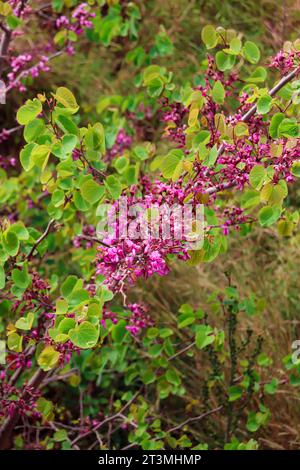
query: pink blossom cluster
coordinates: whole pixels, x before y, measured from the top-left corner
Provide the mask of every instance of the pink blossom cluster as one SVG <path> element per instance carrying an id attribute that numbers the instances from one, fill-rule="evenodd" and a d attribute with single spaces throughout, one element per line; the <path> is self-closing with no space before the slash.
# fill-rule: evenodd
<path id="1" fill-rule="evenodd" d="M 63 28 L 73 32 L 78 36 L 82 34 L 85 29 L 92 28 L 93 25 L 91 20 L 95 17 L 95 13 L 91 12 L 88 3 L 82 3 L 76 7 L 73 11 L 71 15 L 71 20 L 64 15 L 59 16 L 56 21 L 56 27 L 59 29 Z"/>
<path id="2" fill-rule="evenodd" d="M 221 224 L 223 235 L 228 235 L 229 233 L 230 227 L 234 228 L 235 230 L 239 230 L 241 225 L 246 223 L 251 222 L 252 218 L 246 215 L 245 214 L 243 209 L 235 206 L 236 207 L 227 208 L 222 211 L 221 218 L 226 220 Z"/>
<path id="3" fill-rule="evenodd" d="M 7 170 L 16 166 L 17 162 L 16 158 L 15 157 L 5 156 L 0 154 L 0 168 L 4 169 L 2 170 Z M 7 139 L 1 139 L 1 133 L 0 135 L 0 143 Z"/>
<path id="4" fill-rule="evenodd" d="M 37 399 L 42 393 L 38 390 L 34 390 L 26 385 L 23 388 L 10 385 L 8 381 L 5 381 L 5 376 L 2 371 L 0 374 L 1 381 L 0 382 L 0 400 L 1 404 L 0 413 L 0 417 L 5 417 L 12 416 L 17 408 L 18 414 L 22 416 L 28 415 L 32 417 L 30 418 L 36 419 L 40 417 L 40 413 L 36 410 L 36 403 Z M 23 399 L 24 395 L 26 395 L 26 399 Z"/>
<path id="5" fill-rule="evenodd" d="M 32 13 L 32 7 L 28 4 L 28 0 L 22 0 L 24 1 L 18 0 L 8 0 L 8 2 L 12 8 L 13 10 L 13 14 L 18 17 L 23 18 L 27 17 L 28 16 Z"/>
<path id="6" fill-rule="evenodd" d="M 300 66 L 300 51 L 297 51 L 293 50 L 287 51 L 281 50 L 272 58 L 270 63 L 270 67 L 273 67 L 279 70 L 282 74 L 286 74 L 296 68 Z"/>
<path id="7" fill-rule="evenodd" d="M 90 224 L 91 225 L 85 225 L 82 230 L 82 235 L 77 235 L 79 236 L 74 237 L 73 242 L 74 247 L 78 248 L 80 247 L 91 248 L 94 244 L 92 239 L 95 235 L 95 228 L 94 226 Z"/>
<path id="8" fill-rule="evenodd" d="M 187 125 L 183 121 L 188 111 L 182 104 L 177 102 L 171 104 L 167 98 L 163 98 L 161 104 L 161 111 L 162 115 L 161 120 L 168 125 L 165 130 L 165 136 L 170 140 L 174 142 L 178 148 L 184 148 L 186 141 L 186 137 L 185 132 Z"/>
<path id="9" fill-rule="evenodd" d="M 142 196 L 133 195 L 128 200 L 128 212 L 124 214 L 119 213 L 119 201 L 114 202 L 113 209 L 119 216 L 110 224 L 114 229 L 112 234 L 103 238 L 104 245 L 98 246 L 97 265 L 96 274 L 101 274 L 107 277 L 105 281 L 111 290 L 122 292 L 127 283 L 134 284 L 139 277 L 148 278 L 155 274 L 163 276 L 169 273 L 168 255 L 174 255 L 181 259 L 187 259 L 188 255 L 182 221 L 178 221 L 173 215 L 169 213 L 169 208 L 176 203 L 182 208 L 185 193 L 180 183 L 170 184 L 156 180 L 152 185 L 146 177 L 141 182 L 144 192 Z M 159 210 L 159 217 L 154 231 L 152 226 L 148 229 L 147 224 L 143 223 L 148 209 L 154 212 Z M 168 222 L 170 229 L 168 233 L 162 233 L 163 228 Z M 131 213 L 134 207 L 139 207 L 139 213 Z M 178 237 L 177 233 L 183 234 L 182 238 Z M 131 191 L 137 191 L 136 187 Z"/>
<path id="10" fill-rule="evenodd" d="M 115 142 L 112 148 L 108 149 L 104 158 L 106 162 L 110 162 L 112 160 L 117 156 L 118 156 L 122 155 L 123 151 L 131 147 L 133 141 L 132 137 L 128 134 L 126 132 L 124 129 L 120 129 L 117 134 Z"/>
<path id="11" fill-rule="evenodd" d="M 47 72 L 50 70 L 49 63 L 49 58 L 43 55 L 39 57 L 38 61 L 33 65 L 29 66 L 29 64 L 33 59 L 33 55 L 28 53 L 29 54 L 21 54 L 16 57 L 11 57 L 10 62 L 10 71 L 7 75 L 8 81 L 7 88 L 18 88 L 19 91 L 22 92 L 26 91 L 26 86 L 22 83 L 21 79 L 30 76 L 33 78 L 37 78 L 41 72 Z"/>
<path id="12" fill-rule="evenodd" d="M 153 326 L 153 321 L 148 313 L 148 309 L 145 305 L 136 303 L 126 305 L 126 310 L 130 312 L 129 317 L 124 317 L 115 312 L 111 311 L 108 306 L 104 306 L 101 322 L 102 325 L 105 329 L 107 326 L 107 320 L 110 320 L 113 324 L 117 324 L 120 319 L 123 318 L 127 321 L 126 330 L 129 331 L 132 336 L 138 335 L 144 329 L 150 326 Z"/>
<path id="13" fill-rule="evenodd" d="M 141 330 L 154 325 L 153 321 L 148 313 L 147 309 L 144 305 L 136 303 L 128 304 L 128 308 L 132 313 L 129 320 L 129 324 L 125 327 L 134 337 L 141 332 Z"/>

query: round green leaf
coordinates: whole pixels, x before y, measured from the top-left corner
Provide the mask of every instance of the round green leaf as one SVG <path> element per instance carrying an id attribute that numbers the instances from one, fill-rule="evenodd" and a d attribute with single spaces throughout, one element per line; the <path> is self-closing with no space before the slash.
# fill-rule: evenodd
<path id="1" fill-rule="evenodd" d="M 17 120 L 19 124 L 24 125 L 28 124 L 31 121 L 39 114 L 40 114 L 42 110 L 42 105 L 41 103 L 38 99 L 34 98 L 36 99 L 26 101 L 25 105 L 21 106 L 18 111 L 17 114 Z"/>
<path id="2" fill-rule="evenodd" d="M 242 50 L 245 57 L 250 63 L 254 64 L 258 62 L 260 58 L 260 51 L 256 44 L 250 41 L 246 41 L 244 45 Z"/>
<path id="3" fill-rule="evenodd" d="M 74 345 L 82 349 L 88 349 L 93 347 L 97 344 L 99 336 L 99 329 L 95 327 L 92 323 L 85 321 L 79 325 L 75 328 L 69 331 L 69 335 L 70 339 Z"/>
<path id="4" fill-rule="evenodd" d="M 210 49 L 215 47 L 218 41 L 218 38 L 216 30 L 212 25 L 205 25 L 201 32 L 201 37 L 207 49 Z"/>
<path id="5" fill-rule="evenodd" d="M 219 70 L 222 71 L 230 70 L 234 65 L 235 63 L 235 56 L 233 55 L 227 54 L 222 51 L 218 51 L 216 55 L 216 64 Z"/>
<path id="6" fill-rule="evenodd" d="M 82 196 L 85 200 L 91 204 L 95 203 L 104 195 L 105 191 L 105 187 L 98 184 L 92 179 L 88 179 L 90 180 L 87 180 L 81 185 L 80 190 Z"/>
<path id="7" fill-rule="evenodd" d="M 280 208 L 276 206 L 269 207 L 271 206 L 268 206 L 264 207 L 259 211 L 258 218 L 260 225 L 264 227 L 268 227 L 275 223 L 279 218 L 281 214 L 281 208 Z"/>

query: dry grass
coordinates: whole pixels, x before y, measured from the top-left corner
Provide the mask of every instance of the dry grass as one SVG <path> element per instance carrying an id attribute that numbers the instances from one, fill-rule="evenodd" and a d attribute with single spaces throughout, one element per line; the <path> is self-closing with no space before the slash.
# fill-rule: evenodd
<path id="1" fill-rule="evenodd" d="M 147 290 L 142 286 L 135 292 L 135 296 L 149 305 L 155 321 L 161 325 L 175 325 L 179 307 L 183 303 L 189 303 L 196 307 L 201 306 L 208 315 L 210 323 L 220 327 L 224 327 L 222 316 L 213 312 L 207 299 L 211 293 L 221 290 L 228 285 L 228 279 L 225 273 L 230 273 L 232 283 L 236 285 L 243 298 L 253 292 L 258 298 L 264 298 L 266 305 L 263 313 L 250 317 L 244 316 L 239 328 L 239 334 L 243 336 L 248 326 L 254 331 L 254 335 L 262 335 L 264 339 L 263 349 L 273 360 L 271 374 L 280 380 L 285 379 L 286 373 L 282 363 L 282 358 L 292 352 L 291 345 L 294 340 L 300 338 L 300 313 L 299 294 L 300 264 L 299 235 L 291 239 L 282 240 L 271 230 L 265 231 L 257 230 L 246 238 L 235 236 L 227 253 L 219 257 L 215 262 L 194 268 L 176 264 L 171 274 L 165 278 L 157 278 L 147 282 Z M 297 388 L 284 384 L 279 386 L 278 392 L 264 402 L 270 408 L 272 416 L 267 427 L 262 427 L 254 437 L 259 441 L 261 448 L 268 449 L 297 449 L 300 443 L 300 416 L 299 395 Z M 198 352 L 193 359 L 184 354 L 176 360 L 178 369 L 184 372 L 184 382 L 187 392 L 185 407 L 179 408 L 178 401 L 168 400 L 164 410 L 172 422 L 181 421 L 186 412 L 195 417 L 203 412 L 200 391 L 207 373 L 208 363 L 207 356 L 202 352 Z M 213 430 L 207 422 L 192 426 L 194 436 L 206 443 Z M 225 428 L 225 419 L 221 412 L 213 417 L 215 428 L 222 433 Z M 176 330 L 186 344 L 187 338 L 183 336 L 182 330 Z M 211 405 L 216 407 L 217 403 L 212 397 Z"/>

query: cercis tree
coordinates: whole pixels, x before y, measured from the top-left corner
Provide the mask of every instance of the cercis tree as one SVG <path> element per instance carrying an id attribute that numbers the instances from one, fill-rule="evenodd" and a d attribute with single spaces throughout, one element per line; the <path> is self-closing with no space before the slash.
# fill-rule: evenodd
<path id="1" fill-rule="evenodd" d="M 119 128 L 112 138 L 108 128 L 110 116 L 105 106 L 98 122 L 81 125 L 78 102 L 69 88 L 60 87 L 52 94 L 41 93 L 21 106 L 17 114 L 18 125 L 23 127 L 25 144 L 20 153 L 21 173 L 15 177 L 1 171 L 1 200 L 4 216 L 1 222 L 0 279 L 2 307 L 8 315 L 7 334 L 7 364 L 1 368 L 1 440 L 3 448 L 10 447 L 12 433 L 22 415 L 33 421 L 52 421 L 52 407 L 42 393 L 49 381 L 60 380 L 59 373 L 70 375 L 74 358 L 87 349 L 101 350 L 103 344 L 126 334 L 138 338 L 143 329 L 153 325 L 145 306 L 130 302 L 130 290 L 139 278 L 168 274 L 175 257 L 193 264 L 212 261 L 227 248 L 228 237 L 233 230 L 241 230 L 246 235 L 256 223 L 268 228 L 274 225 L 281 236 L 290 236 L 297 225 L 299 216 L 285 204 L 289 186 L 300 174 L 299 135 L 299 42 L 290 43 L 264 67 L 258 64 L 261 52 L 253 42 L 245 41 L 234 31 L 206 26 L 201 33 L 208 52 L 193 83 L 176 84 L 176 77 L 164 67 L 152 64 L 140 71 L 136 83 L 146 92 L 143 96 L 150 109 L 143 107 L 143 119 L 160 119 L 160 135 L 156 142 L 149 141 L 132 111 L 127 113 L 126 130 Z M 95 230 L 101 214 L 96 210 L 100 203 L 111 203 L 118 213 L 121 198 L 126 195 L 129 206 L 138 204 L 145 212 L 173 205 L 204 205 L 204 243 L 200 249 L 190 250 L 186 239 L 151 237 L 121 239 L 115 234 L 102 239 Z M 56 19 L 57 28 L 65 28 L 56 37 L 57 43 L 68 37 L 63 49 L 70 52 L 70 41 L 86 27 L 90 28 L 91 14 L 89 8 L 78 6 L 70 19 L 61 16 Z M 28 57 L 6 59 L 12 67 L 10 86 L 23 86 L 20 78 Z M 25 2 L 9 2 L 18 10 L 8 16 L 10 24 L 31 14 Z M 269 67 L 278 69 L 280 74 L 273 88 L 268 88 Z M 205 341 L 200 343 L 203 348 L 218 340 L 205 325 Z M 7 54 L 10 31 L 3 26 L 2 56 Z M 111 308 L 120 298 L 122 306 L 117 309 Z M 45 59 L 38 69 L 48 67 Z M 78 436 L 72 443 L 74 448 L 80 440 Z"/>

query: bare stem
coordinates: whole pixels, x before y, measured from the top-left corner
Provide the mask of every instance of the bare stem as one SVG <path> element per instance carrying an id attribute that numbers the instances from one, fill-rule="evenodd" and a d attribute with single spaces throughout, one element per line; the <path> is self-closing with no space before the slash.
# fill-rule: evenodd
<path id="1" fill-rule="evenodd" d="M 37 248 L 42 241 L 46 238 L 55 222 L 55 219 L 51 219 L 48 224 L 46 229 L 42 235 L 37 239 L 27 257 L 27 260 L 30 260 L 34 253 Z"/>

